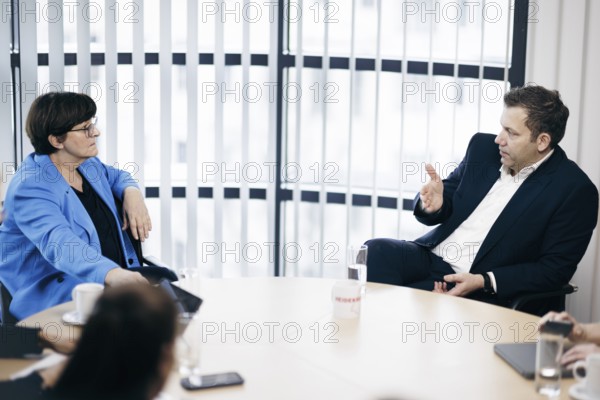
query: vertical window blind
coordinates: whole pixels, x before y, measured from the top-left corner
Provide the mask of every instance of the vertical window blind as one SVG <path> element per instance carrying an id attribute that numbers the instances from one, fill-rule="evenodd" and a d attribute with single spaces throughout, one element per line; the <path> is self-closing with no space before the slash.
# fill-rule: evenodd
<path id="1" fill-rule="evenodd" d="M 145 192 L 155 228 L 144 249 L 176 268 L 216 277 L 275 275 L 336 277 L 344 275 L 345 249 L 377 235 L 412 239 L 423 231 L 411 216 L 410 201 L 425 180 L 423 163 L 432 162 L 443 176 L 449 174 L 461 159 L 469 137 L 477 131 L 497 133 L 503 93 L 511 86 L 523 84 L 526 34 L 530 6 L 528 0 L 479 2 L 370 0 L 333 1 L 321 0 L 258 2 L 249 0 L 205 1 L 86 0 L 75 2 L 59 0 L 25 0 L 4 2 L 0 30 L 0 74 L 3 86 L 0 119 L 2 141 L 3 180 L 8 180 L 14 168 L 32 149 L 23 130 L 23 121 L 35 96 L 55 89 L 89 93 L 99 106 L 101 160 L 132 172 Z"/>

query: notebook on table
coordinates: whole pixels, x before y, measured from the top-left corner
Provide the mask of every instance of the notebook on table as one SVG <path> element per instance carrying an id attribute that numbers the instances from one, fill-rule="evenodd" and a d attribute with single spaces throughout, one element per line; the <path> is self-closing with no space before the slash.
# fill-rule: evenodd
<path id="1" fill-rule="evenodd" d="M 536 343 L 500 343 L 494 345 L 494 351 L 520 374 L 527 379 L 534 379 L 535 373 Z M 562 377 L 569 378 L 573 377 L 572 369 L 568 368 L 562 368 Z"/>

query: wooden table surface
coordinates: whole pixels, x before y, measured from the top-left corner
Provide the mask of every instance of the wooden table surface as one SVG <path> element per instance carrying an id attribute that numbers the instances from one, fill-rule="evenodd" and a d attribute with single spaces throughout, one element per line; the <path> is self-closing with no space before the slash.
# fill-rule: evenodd
<path id="1" fill-rule="evenodd" d="M 355 320 L 337 320 L 332 317 L 331 290 L 335 280 L 308 278 L 241 278 L 237 279 L 198 279 L 181 282 L 182 286 L 202 297 L 204 302 L 198 314 L 200 327 L 197 340 L 201 341 L 201 372 L 207 374 L 234 370 L 244 377 L 245 383 L 241 386 L 190 392 L 180 388 L 178 371 L 173 371 L 164 390 L 166 399 L 322 399 L 545 399 L 534 391 L 534 382 L 523 378 L 493 352 L 494 343 L 535 341 L 537 317 L 484 303 L 400 287 L 368 283 L 360 318 Z M 63 324 L 60 317 L 74 306 L 67 302 L 21 321 L 27 326 L 37 325 L 57 334 L 77 336 L 78 328 Z M 0 377 L 4 378 L 32 362 L 27 360 L 2 360 L 0 364 Z M 560 399 L 568 399 L 568 389 L 575 382 L 571 379 L 563 379 Z"/>

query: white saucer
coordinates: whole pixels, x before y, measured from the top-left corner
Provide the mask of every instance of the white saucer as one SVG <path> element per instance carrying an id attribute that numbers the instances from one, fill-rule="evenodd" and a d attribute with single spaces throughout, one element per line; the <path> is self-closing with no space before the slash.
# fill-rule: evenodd
<path id="1" fill-rule="evenodd" d="M 78 312 L 76 310 L 72 310 L 72 311 L 66 313 L 62 315 L 62 319 L 66 324 L 73 325 L 83 325 L 83 321 L 80 320 Z"/>
<path id="2" fill-rule="evenodd" d="M 588 395 L 584 390 L 584 384 L 585 383 L 581 382 L 575 384 L 571 386 L 569 390 L 569 394 L 573 399 L 578 400 L 598 400 L 598 398 L 593 398 Z"/>

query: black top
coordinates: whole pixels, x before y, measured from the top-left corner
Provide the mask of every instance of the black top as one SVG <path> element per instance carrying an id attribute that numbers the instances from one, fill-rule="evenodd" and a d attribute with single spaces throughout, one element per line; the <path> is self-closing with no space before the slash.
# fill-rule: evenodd
<path id="1" fill-rule="evenodd" d="M 24 357 L 27 355 L 38 355 L 42 353 L 42 349 L 39 338 L 40 328 L 24 327 L 6 323 L 0 323 L 0 359 L 5 358 L 19 358 Z"/>
<path id="2" fill-rule="evenodd" d="M 130 391 L 130 393 L 113 393 L 107 394 L 99 393 L 95 393 L 91 390 L 87 390 L 83 393 L 78 393 L 73 390 L 64 391 L 59 393 L 54 389 L 42 389 L 43 381 L 38 372 L 34 372 L 25 377 L 14 380 L 0 381 L 0 394 L 2 399 L 13 400 L 79 400 L 83 399 L 90 400 L 142 400 L 147 399 L 146 395 L 138 391 Z"/>
<path id="3" fill-rule="evenodd" d="M 12 381 L 0 381 L 0 391 L 3 399 L 35 400 L 40 399 L 50 399 L 52 395 L 47 391 L 42 389 L 42 379 L 38 373 L 33 373 L 25 377 Z"/>
<path id="4" fill-rule="evenodd" d="M 89 215 L 96 229 L 100 242 L 102 255 L 110 259 L 122 267 L 126 267 L 124 256 L 120 241 L 119 230 L 112 212 L 90 185 L 82 174 L 82 186 L 83 192 L 73 188 Z"/>

